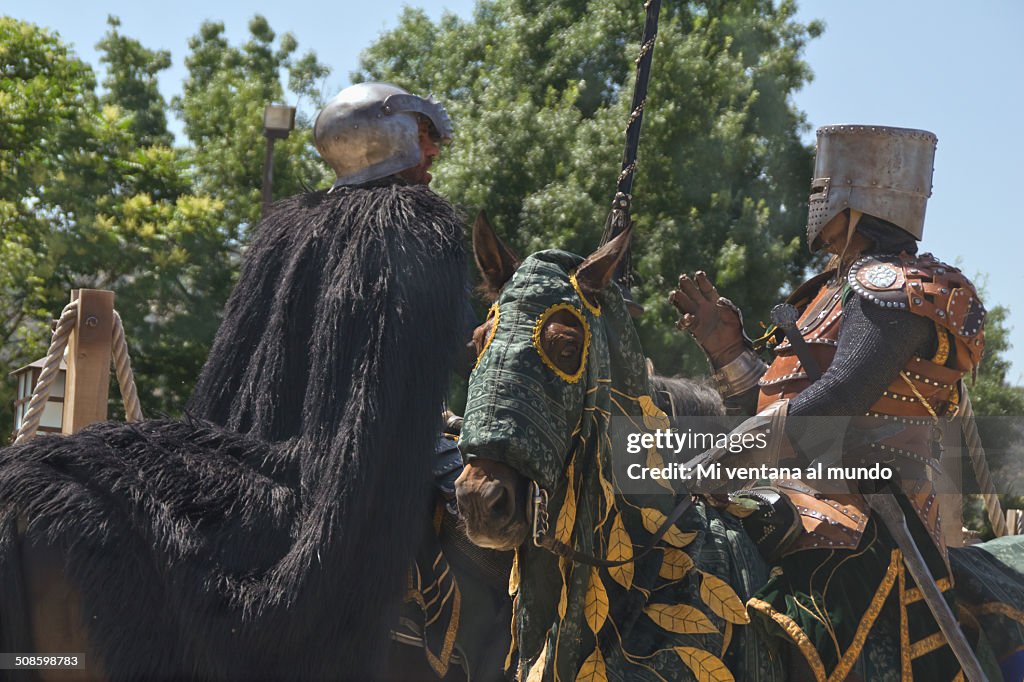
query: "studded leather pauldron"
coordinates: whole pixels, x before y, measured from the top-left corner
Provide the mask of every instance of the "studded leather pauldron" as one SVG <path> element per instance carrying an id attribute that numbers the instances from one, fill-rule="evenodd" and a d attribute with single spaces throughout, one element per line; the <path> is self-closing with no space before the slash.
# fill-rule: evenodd
<path id="1" fill-rule="evenodd" d="M 904 430 L 850 454 L 857 465 L 874 461 L 897 462 L 904 468 L 939 469 L 931 443 L 935 419 L 956 412 L 958 401 L 957 382 L 977 365 L 984 347 L 983 329 L 984 309 L 972 284 L 956 268 L 943 264 L 928 253 L 918 257 L 905 254 L 899 256 L 865 257 L 855 262 L 846 281 L 856 294 L 877 305 L 906 310 L 934 321 L 939 338 L 938 351 L 932 358 L 913 357 L 863 417 L 877 423 L 878 418 L 900 422 Z M 815 548 L 854 548 L 859 544 L 869 513 L 865 500 L 859 495 L 823 495 L 801 482 L 776 481 L 799 509 L 805 532 L 786 552 Z M 804 309 L 797 326 L 822 370 L 827 370 L 835 356 L 842 320 L 843 289 L 835 283 L 823 286 Z M 776 358 L 761 380 L 760 407 L 781 398 L 795 398 L 811 383 L 788 341 L 775 347 Z M 910 489 L 903 491 L 940 551 L 944 551 L 939 510 L 933 486 L 924 474 L 908 477 Z"/>
<path id="2" fill-rule="evenodd" d="M 905 309 L 931 320 L 941 329 L 948 332 L 956 346 L 956 368 L 965 371 L 977 366 L 980 361 L 984 346 L 983 328 L 986 312 L 973 285 L 958 268 L 941 262 L 929 253 L 914 256 L 904 253 L 897 256 L 866 256 L 855 262 L 848 273 L 848 282 L 856 293 L 879 306 Z"/>

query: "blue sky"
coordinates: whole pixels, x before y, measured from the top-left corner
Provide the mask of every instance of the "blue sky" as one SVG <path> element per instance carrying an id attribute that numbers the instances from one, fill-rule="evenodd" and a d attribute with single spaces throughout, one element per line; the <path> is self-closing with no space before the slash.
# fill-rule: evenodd
<path id="1" fill-rule="evenodd" d="M 823 19 L 828 27 L 822 37 L 810 43 L 804 55 L 815 73 L 814 81 L 793 97 L 812 125 L 806 139 L 813 141 L 813 127 L 837 123 L 860 123 L 925 128 L 938 134 L 933 196 L 928 207 L 923 249 L 962 267 L 971 278 L 983 272 L 987 306 L 999 304 L 1010 307 L 1012 380 L 1024 384 L 1024 240 L 1019 222 L 1020 171 L 1024 164 L 1024 142 L 1020 122 L 1024 108 L 1021 73 L 1024 63 L 1024 42 L 1018 33 L 1024 24 L 1024 4 L 1016 0 L 985 0 L 981 2 L 869 0 L 801 2 L 800 20 Z M 469 18 L 475 0 L 384 0 L 332 3 L 295 0 L 285 3 L 181 0 L 171 3 L 112 0 L 100 3 L 49 0 L 5 6 L 2 12 L 56 30 L 84 58 L 99 66 L 94 46 L 105 32 L 107 14 L 120 16 L 123 31 L 151 48 L 170 49 L 174 66 L 161 77 L 161 89 L 168 97 L 180 91 L 188 40 L 205 18 L 225 22 L 228 38 L 237 43 L 246 37 L 248 19 L 262 13 L 279 34 L 290 30 L 298 39 L 301 51 L 312 48 L 335 71 L 328 80 L 329 90 L 343 87 L 358 63 L 358 55 L 379 33 L 394 26 L 404 4 L 422 7 L 436 20 L 445 10 Z"/>

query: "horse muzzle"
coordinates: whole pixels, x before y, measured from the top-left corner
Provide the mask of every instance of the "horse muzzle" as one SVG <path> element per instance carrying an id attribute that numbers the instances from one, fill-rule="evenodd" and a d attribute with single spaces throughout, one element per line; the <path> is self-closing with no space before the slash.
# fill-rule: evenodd
<path id="1" fill-rule="evenodd" d="M 493 460 L 471 458 L 455 483 L 456 496 L 460 513 L 464 521 L 468 537 L 476 544 L 482 547 L 499 550 L 509 550 L 520 546 L 529 536 L 529 525 L 526 512 L 528 487 L 526 479 L 511 467 Z"/>

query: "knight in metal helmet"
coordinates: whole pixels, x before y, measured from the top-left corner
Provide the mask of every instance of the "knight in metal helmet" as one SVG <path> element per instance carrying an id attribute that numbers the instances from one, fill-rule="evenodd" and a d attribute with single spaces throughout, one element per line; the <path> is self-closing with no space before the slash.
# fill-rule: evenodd
<path id="1" fill-rule="evenodd" d="M 833 254 L 828 269 L 802 285 L 772 316 L 777 326 L 761 341 L 775 353 L 770 366 L 764 363 L 744 334 L 739 309 L 720 295 L 706 274 L 682 275 L 670 299 L 682 316 L 679 323 L 706 351 L 719 389 L 734 413 L 768 412 L 777 418 L 844 416 L 860 429 L 861 440 L 841 443 L 843 462 L 886 463 L 901 472 L 886 489 L 904 504 L 910 540 L 889 529 L 894 523 L 856 488 L 849 494 L 824 493 L 814 480 L 774 480 L 771 485 L 745 494 L 759 509 L 743 521 L 766 557 L 782 569 L 749 605 L 771 624 L 787 624 L 784 635 L 793 639 L 795 667 L 843 680 L 854 670 L 865 680 L 880 677 L 866 660 L 877 622 L 897 633 L 900 621 L 888 622 L 869 606 L 892 584 L 892 576 L 924 566 L 947 591 L 952 580 L 947 542 L 955 545 L 960 523 L 944 529 L 932 477 L 942 450 L 936 439 L 940 426 L 964 410 L 966 395 L 961 379 L 977 369 L 984 345 L 984 310 L 974 286 L 960 271 L 929 254 L 917 254 L 931 184 L 936 138 L 931 132 L 878 126 L 840 125 L 820 128 L 807 227 L 807 246 Z M 916 678 L 929 679 L 961 670 L 950 646 L 960 646 L 954 636 L 922 652 L 899 651 Z M 937 632 L 945 618 L 903 601 L 889 614 L 923 635 Z M 780 447 L 797 462 L 818 457 L 789 442 Z M 906 557 L 905 544 L 911 541 L 920 549 L 921 562 Z M 809 654 L 806 642 L 830 643 Z M 775 435 L 792 436 L 793 428 L 775 429 Z M 942 611 L 932 598 L 927 606 Z"/>
<path id="2" fill-rule="evenodd" d="M 334 170 L 337 175 L 334 187 L 361 185 L 391 176 L 397 176 L 413 184 L 429 184 L 431 176 L 427 170 L 439 151 L 439 145 L 450 143 L 452 136 L 451 122 L 445 108 L 432 97 L 422 98 L 393 85 L 382 83 L 361 83 L 344 89 L 320 111 L 314 124 L 315 146 L 322 157 Z"/>
<path id="3" fill-rule="evenodd" d="M 837 125 L 821 127 L 817 132 L 817 148 L 807 228 L 807 242 L 812 252 L 820 248 L 818 238 L 824 228 L 841 213 L 848 210 L 866 214 L 895 225 L 919 241 L 922 236 L 926 204 L 931 195 L 933 165 L 937 137 L 928 131 L 878 126 Z"/>

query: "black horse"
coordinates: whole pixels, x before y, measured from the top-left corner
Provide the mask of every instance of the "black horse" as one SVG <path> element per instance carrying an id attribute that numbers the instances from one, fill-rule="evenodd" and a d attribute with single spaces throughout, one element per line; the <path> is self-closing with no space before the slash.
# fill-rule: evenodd
<path id="1" fill-rule="evenodd" d="M 432 508 L 431 467 L 446 384 L 458 351 L 466 285 L 461 224 L 453 209 L 424 187 L 390 186 L 311 193 L 280 202 L 258 229 L 185 420 L 97 425 L 68 438 L 44 437 L 0 451 L 0 575 L 3 579 L 0 633 L 4 651 L 84 653 L 87 676 L 114 679 L 199 679 L 210 680 L 419 678 L 421 673 L 387 670 L 395 652 L 391 635 L 404 601 L 442 584 L 438 575 L 422 569 L 410 590 L 410 566 L 424 566 L 417 552 L 428 536 Z M 416 652 L 423 676 L 436 676 L 421 652 Z M 454 596 L 441 594 L 439 600 L 451 618 Z M 475 612 L 462 609 L 463 627 Z"/>

